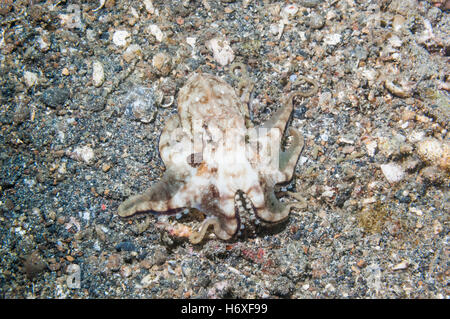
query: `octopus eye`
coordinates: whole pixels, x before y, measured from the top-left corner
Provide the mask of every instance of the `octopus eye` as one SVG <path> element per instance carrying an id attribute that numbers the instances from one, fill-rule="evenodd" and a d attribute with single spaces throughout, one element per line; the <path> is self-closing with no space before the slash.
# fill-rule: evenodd
<path id="1" fill-rule="evenodd" d="M 206 96 L 202 96 L 199 101 L 201 102 L 199 103 L 206 104 L 208 101 L 208 97 Z"/>
<path id="2" fill-rule="evenodd" d="M 196 168 L 194 167 L 199 167 L 202 162 L 203 158 L 202 157 L 202 153 L 191 153 L 187 158 L 187 162 L 190 166 Z"/>

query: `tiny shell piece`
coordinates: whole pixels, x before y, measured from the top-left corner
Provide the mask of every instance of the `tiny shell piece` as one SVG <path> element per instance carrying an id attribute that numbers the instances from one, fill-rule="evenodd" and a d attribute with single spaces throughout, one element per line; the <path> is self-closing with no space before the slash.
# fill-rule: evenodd
<path id="1" fill-rule="evenodd" d="M 26 71 L 24 73 L 24 78 L 25 84 L 29 87 L 31 87 L 37 83 L 38 79 L 38 78 L 37 74 L 32 72 Z"/>
<path id="2" fill-rule="evenodd" d="M 380 165 L 382 171 L 387 180 L 391 183 L 394 183 L 399 181 L 403 179 L 405 174 L 402 167 L 399 165 L 395 163 L 388 163 L 390 164 L 386 164 Z"/>
<path id="3" fill-rule="evenodd" d="M 163 38 L 164 38 L 164 34 L 158 26 L 154 24 L 153 24 L 149 26 L 149 30 L 152 35 L 155 36 L 155 37 L 158 42 L 162 42 Z"/>
<path id="4" fill-rule="evenodd" d="M 206 47 L 213 52 L 214 58 L 214 60 L 220 64 L 220 65 L 224 66 L 230 63 L 234 60 L 234 53 L 231 47 L 230 46 L 228 41 L 222 39 L 216 38 L 210 40 L 206 43 Z"/>

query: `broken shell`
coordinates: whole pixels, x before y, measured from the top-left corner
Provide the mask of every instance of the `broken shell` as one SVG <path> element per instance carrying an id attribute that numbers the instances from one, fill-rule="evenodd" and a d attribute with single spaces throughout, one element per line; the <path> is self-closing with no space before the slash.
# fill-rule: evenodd
<path id="1" fill-rule="evenodd" d="M 450 143 L 446 142 L 442 142 L 434 138 L 428 138 L 421 141 L 417 144 L 417 151 L 422 160 L 429 163 L 440 167 L 446 169 L 450 169 Z"/>
<path id="2" fill-rule="evenodd" d="M 162 42 L 162 41 L 164 38 L 164 34 L 158 26 L 154 24 L 153 24 L 148 27 L 151 34 L 155 37 L 158 42 Z"/>
<path id="3" fill-rule="evenodd" d="M 405 98 L 411 97 L 413 93 L 413 89 L 412 85 L 411 85 L 404 83 L 400 85 L 395 84 L 394 82 L 390 80 L 386 80 L 385 82 L 385 86 L 388 91 L 392 94 L 398 97 Z"/>
<path id="4" fill-rule="evenodd" d="M 405 174 L 403 168 L 399 165 L 395 163 L 391 163 L 387 164 L 379 165 L 385 177 L 388 181 L 388 182 L 393 183 L 397 182 L 403 179 Z"/>
<path id="5" fill-rule="evenodd" d="M 392 26 L 393 30 L 396 32 L 400 31 L 404 25 L 404 24 L 406 20 L 402 15 L 396 15 L 393 17 Z"/>
<path id="6" fill-rule="evenodd" d="M 392 270 L 402 270 L 406 269 L 409 265 L 410 264 L 406 261 L 403 261 L 401 262 L 396 265 L 392 267 Z"/>
<path id="7" fill-rule="evenodd" d="M 213 52 L 214 60 L 220 64 L 220 65 L 224 66 L 230 63 L 234 60 L 234 53 L 227 40 L 219 39 L 220 38 L 215 38 L 210 40 L 206 43 L 206 47 Z"/>
<path id="8" fill-rule="evenodd" d="M 27 87 L 31 87 L 35 85 L 38 81 L 38 77 L 36 73 L 31 72 L 27 71 L 25 71 L 24 74 L 24 80 Z"/>
<path id="9" fill-rule="evenodd" d="M 167 108 L 171 106 L 174 102 L 174 96 L 169 96 L 167 99 L 169 100 L 166 102 L 166 99 L 163 98 L 162 102 L 161 104 L 160 104 L 162 108 Z M 162 103 L 165 102 L 167 103 Z"/>
<path id="10" fill-rule="evenodd" d="M 170 56 L 163 52 L 160 52 L 153 56 L 152 61 L 152 65 L 163 75 L 168 75 L 172 69 L 172 65 Z"/>

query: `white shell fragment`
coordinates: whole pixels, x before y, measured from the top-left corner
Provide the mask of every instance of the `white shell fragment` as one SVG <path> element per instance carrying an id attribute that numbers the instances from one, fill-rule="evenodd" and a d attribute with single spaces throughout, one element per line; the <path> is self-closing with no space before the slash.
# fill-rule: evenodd
<path id="1" fill-rule="evenodd" d="M 37 74 L 32 72 L 26 71 L 24 73 L 24 79 L 25 83 L 28 87 L 32 87 L 33 86 L 37 83 L 38 79 L 38 78 Z"/>
<path id="2" fill-rule="evenodd" d="M 95 87 L 100 87 L 103 83 L 105 78 L 104 73 L 103 65 L 99 61 L 95 61 L 94 60 L 93 65 L 92 82 Z"/>
<path id="3" fill-rule="evenodd" d="M 417 143 L 417 150 L 418 154 L 421 158 L 424 161 L 443 168 L 448 169 L 450 166 L 450 143 L 446 142 L 442 142 L 434 138 L 427 138 Z"/>
<path id="4" fill-rule="evenodd" d="M 164 34 L 158 26 L 154 24 L 153 24 L 148 27 L 151 34 L 155 37 L 158 42 L 162 42 L 162 41 L 164 38 Z"/>
<path id="5" fill-rule="evenodd" d="M 155 13 L 155 9 L 153 5 L 152 0 L 143 0 L 143 2 L 147 12 L 151 14 L 154 14 Z"/>
<path id="6" fill-rule="evenodd" d="M 81 147 L 77 147 L 72 154 L 72 157 L 77 160 L 81 160 L 88 164 L 92 162 L 95 156 L 92 148 L 88 146 L 83 146 Z"/>
<path id="7" fill-rule="evenodd" d="M 117 30 L 113 35 L 113 43 L 118 46 L 121 47 L 126 46 L 128 43 L 128 38 L 130 35 L 130 33 L 128 31 L 124 30 Z"/>
<path id="8" fill-rule="evenodd" d="M 95 9 L 92 11 L 95 12 L 103 8 L 106 2 L 106 0 L 100 0 L 99 6 Z"/>
<path id="9" fill-rule="evenodd" d="M 335 45 L 341 42 L 341 35 L 339 34 L 329 34 L 324 37 L 324 43 L 327 45 Z"/>
<path id="10" fill-rule="evenodd" d="M 393 183 L 397 182 L 403 179 L 405 175 L 403 168 L 399 165 L 395 163 L 391 163 L 387 164 L 379 165 L 385 177 L 388 181 L 388 182 Z"/>
<path id="11" fill-rule="evenodd" d="M 227 40 L 219 39 L 220 38 L 215 38 L 210 40 L 206 43 L 206 47 L 213 52 L 213 59 L 221 65 L 224 66 L 230 63 L 234 60 L 234 53 Z"/>
<path id="12" fill-rule="evenodd" d="M 194 50 L 196 42 L 196 38 L 194 37 L 188 37 L 187 36 L 186 41 Z"/>
<path id="13" fill-rule="evenodd" d="M 294 15 L 298 12 L 298 6 L 295 4 L 289 4 L 282 9 L 280 14 L 283 18 L 287 18 Z"/>
<path id="14" fill-rule="evenodd" d="M 396 265 L 392 267 L 392 270 L 402 270 L 406 269 L 409 265 L 410 264 L 406 261 L 403 261 L 401 262 Z"/>
<path id="15" fill-rule="evenodd" d="M 62 25 L 70 29 L 77 28 L 82 29 L 84 26 L 81 19 L 81 13 L 80 6 L 76 4 L 69 4 L 67 8 L 67 14 L 60 14 L 59 17 L 61 21 L 61 25 Z"/>
<path id="16" fill-rule="evenodd" d="M 362 142 L 364 142 L 366 148 L 367 154 L 371 157 L 373 157 L 375 154 L 377 147 L 378 142 L 374 139 L 366 139 Z"/>

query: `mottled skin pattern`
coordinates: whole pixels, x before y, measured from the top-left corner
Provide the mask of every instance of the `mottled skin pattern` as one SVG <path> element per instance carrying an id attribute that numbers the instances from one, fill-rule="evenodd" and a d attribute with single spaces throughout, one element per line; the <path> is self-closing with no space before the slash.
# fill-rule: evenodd
<path id="1" fill-rule="evenodd" d="M 269 120 L 259 127 L 249 125 L 248 106 L 239 99 L 232 87 L 220 78 L 207 74 L 193 74 L 178 94 L 178 114 L 173 115 L 167 122 L 160 137 L 159 152 L 167 168 L 161 180 L 142 194 L 131 197 L 119 206 L 118 212 L 121 217 L 130 216 L 138 212 L 152 212 L 164 214 L 176 213 L 185 208 L 195 208 L 208 216 L 190 236 L 191 243 L 197 243 L 202 240 L 209 226 L 213 226 L 215 235 L 221 239 L 226 240 L 234 237 L 249 219 L 243 220 L 242 216 L 253 215 L 253 221 L 259 219 L 265 222 L 275 223 L 286 219 L 294 203 L 280 202 L 274 192 L 274 185 L 287 182 L 292 178 L 298 158 L 303 147 L 303 139 L 297 130 L 289 129 L 288 133 L 293 137 L 290 148 L 280 152 L 281 138 L 285 132 L 286 126 L 293 109 L 293 99 L 295 95 L 306 96 L 299 92 L 291 94 L 286 105 L 280 108 Z"/>

